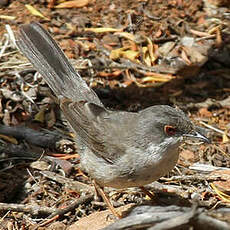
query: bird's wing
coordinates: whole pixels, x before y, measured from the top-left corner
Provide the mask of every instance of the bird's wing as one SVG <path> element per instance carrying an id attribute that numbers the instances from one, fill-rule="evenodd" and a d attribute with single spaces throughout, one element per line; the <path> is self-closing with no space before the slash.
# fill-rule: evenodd
<path id="1" fill-rule="evenodd" d="M 103 158 L 112 163 L 116 159 L 125 153 L 127 147 L 127 143 L 131 136 L 135 135 L 134 128 L 135 130 L 135 124 L 134 120 L 137 115 L 136 113 L 129 113 L 129 116 L 124 116 L 124 112 L 109 111 L 102 107 L 95 104 L 82 101 L 78 102 L 73 102 L 72 100 L 64 98 L 60 101 L 60 105 L 63 112 L 66 118 L 70 125 L 86 146 L 92 150 L 96 154 Z"/>

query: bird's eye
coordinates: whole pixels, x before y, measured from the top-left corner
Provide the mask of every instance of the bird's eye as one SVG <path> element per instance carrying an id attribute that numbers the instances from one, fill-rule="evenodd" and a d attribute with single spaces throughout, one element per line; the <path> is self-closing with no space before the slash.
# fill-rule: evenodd
<path id="1" fill-rule="evenodd" d="M 169 125 L 165 125 L 164 127 L 164 131 L 167 135 L 171 136 L 175 135 L 177 130 L 176 129 L 175 127 Z"/>

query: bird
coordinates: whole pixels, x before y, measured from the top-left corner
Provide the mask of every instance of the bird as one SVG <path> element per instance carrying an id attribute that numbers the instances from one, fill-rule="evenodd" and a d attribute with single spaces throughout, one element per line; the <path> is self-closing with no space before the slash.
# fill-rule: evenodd
<path id="1" fill-rule="evenodd" d="M 204 142 L 209 142 L 208 138 L 200 132 L 200 130 L 188 117 L 182 110 L 166 105 L 154 105 L 137 112 L 119 111 L 110 110 L 105 107 L 95 92 L 91 89 L 74 68 L 64 53 L 51 36 L 40 24 L 36 22 L 20 25 L 16 41 L 17 46 L 21 52 L 25 55 L 35 68 L 42 76 L 57 98 L 61 109 L 70 126 L 76 134 L 76 142 L 79 148 L 80 161 L 81 169 L 91 177 L 99 188 L 110 187 L 118 189 L 122 189 L 132 187 L 139 187 L 144 189 L 144 186 L 156 180 L 170 172 L 176 165 L 179 155 L 179 146 L 188 138 L 192 138 L 199 139 Z M 113 213 L 117 214 L 113 209 Z"/>

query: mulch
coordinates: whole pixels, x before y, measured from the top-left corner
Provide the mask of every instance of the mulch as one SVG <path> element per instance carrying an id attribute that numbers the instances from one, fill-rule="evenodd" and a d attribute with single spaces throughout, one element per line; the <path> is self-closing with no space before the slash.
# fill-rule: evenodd
<path id="1" fill-rule="evenodd" d="M 112 1 L 92 0 L 64 1 L 10 1 L 0 1 L 0 130 L 0 229 L 169 229 L 230 229 L 230 223 L 230 154 L 230 68 L 230 14 L 229 1 L 205 0 L 169 0 Z M 157 104 L 168 104 L 182 108 L 196 124 L 204 128 L 213 143 L 209 144 L 187 142 L 181 146 L 179 163 L 171 173 L 146 187 L 155 194 L 156 198 L 153 202 L 136 188 L 124 190 L 105 188 L 113 204 L 125 217 L 120 220 L 112 219 L 104 203 L 94 198 L 94 190 L 91 180 L 79 168 L 79 156 L 77 152 L 78 147 L 74 141 L 74 135 L 67 125 L 66 121 L 57 105 L 56 100 L 42 78 L 15 47 L 12 32 L 17 33 L 19 25 L 37 20 L 49 31 L 62 48 L 86 82 L 93 88 L 108 108 L 130 111 L 135 111 Z"/>

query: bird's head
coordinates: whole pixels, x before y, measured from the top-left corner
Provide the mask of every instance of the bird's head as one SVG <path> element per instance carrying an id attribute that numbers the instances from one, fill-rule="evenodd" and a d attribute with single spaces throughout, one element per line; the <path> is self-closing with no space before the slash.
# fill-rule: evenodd
<path id="1" fill-rule="evenodd" d="M 191 139 L 198 139 L 204 142 L 210 143 L 208 138 L 203 134 L 202 129 L 194 125 L 192 121 L 188 117 L 182 110 L 165 105 L 156 105 L 143 110 L 140 113 L 140 118 L 138 127 L 142 133 L 144 132 L 143 138 L 148 140 L 149 143 L 153 143 L 160 144 L 167 141 L 174 143 L 180 143 L 186 139 L 190 138 Z"/>

